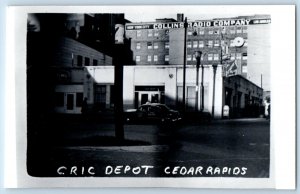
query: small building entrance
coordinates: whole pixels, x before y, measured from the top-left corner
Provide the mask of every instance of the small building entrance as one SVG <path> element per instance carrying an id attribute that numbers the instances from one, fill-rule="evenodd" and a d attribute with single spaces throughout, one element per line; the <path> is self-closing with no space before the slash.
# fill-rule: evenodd
<path id="1" fill-rule="evenodd" d="M 164 103 L 165 101 L 164 90 L 164 86 L 136 86 L 135 89 L 135 108 L 147 103 L 147 102 L 154 103 Z"/>

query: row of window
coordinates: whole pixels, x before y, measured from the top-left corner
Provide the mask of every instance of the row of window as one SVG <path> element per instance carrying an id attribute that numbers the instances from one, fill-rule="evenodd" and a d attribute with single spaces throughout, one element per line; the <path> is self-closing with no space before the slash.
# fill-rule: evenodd
<path id="1" fill-rule="evenodd" d="M 203 35 L 208 34 L 210 35 L 217 34 L 217 35 L 221 33 L 222 34 L 227 34 L 225 33 L 234 34 L 238 34 L 247 33 L 247 26 L 239 27 L 235 27 L 233 26 L 229 28 L 230 29 L 223 27 L 222 29 L 218 28 L 208 28 L 205 30 L 202 28 L 198 28 L 191 30 L 190 29 L 187 33 L 189 36 L 194 35 Z"/>
<path id="2" fill-rule="evenodd" d="M 67 100 L 67 98 L 65 98 L 66 93 L 62 92 L 56 92 L 55 95 L 55 106 L 58 107 L 64 107 L 65 105 L 65 100 Z M 80 107 L 82 106 L 83 98 L 83 93 L 79 92 L 81 93 L 76 93 L 76 98 L 75 105 L 76 107 Z"/>
<path id="3" fill-rule="evenodd" d="M 238 26 L 240 27 L 233 27 L 235 26 L 229 28 L 229 29 L 224 27 L 222 28 L 209 28 L 205 29 L 201 28 L 197 28 L 190 30 L 188 30 L 187 35 L 191 36 L 194 35 L 203 35 L 207 34 L 209 35 L 230 33 L 228 34 L 238 34 L 247 33 L 247 26 L 242 26 L 244 27 Z M 163 31 L 161 30 L 154 30 L 151 29 L 147 30 L 147 37 L 156 37 L 160 36 L 160 33 L 162 33 L 167 36 L 169 35 L 169 31 L 168 29 Z M 136 37 L 141 37 L 143 31 L 141 30 L 137 30 L 136 33 Z"/>
<path id="4" fill-rule="evenodd" d="M 158 55 L 152 55 L 154 56 L 150 55 L 147 55 L 147 62 L 153 62 L 151 61 L 157 62 L 158 60 Z M 136 62 L 140 62 L 141 60 L 141 56 L 136 56 L 135 59 Z M 164 61 L 167 62 L 169 61 L 169 55 L 165 55 L 164 57 Z"/>
<path id="5" fill-rule="evenodd" d="M 201 60 L 214 61 L 212 60 L 216 61 L 219 61 L 220 59 L 220 54 L 216 53 L 210 53 L 205 56 L 202 55 L 201 58 Z M 241 60 L 247 60 L 247 53 L 231 53 L 230 56 L 230 60 L 236 60 L 234 59 Z M 187 61 L 196 61 L 195 55 L 187 55 Z"/>
<path id="6" fill-rule="evenodd" d="M 77 55 L 77 66 L 82 67 L 83 65 L 85 66 L 89 66 L 91 65 L 90 58 L 88 57 L 84 57 L 80 55 Z M 92 64 L 93 66 L 97 66 L 98 64 L 98 60 L 94 59 L 93 58 Z"/>
<path id="7" fill-rule="evenodd" d="M 159 43 L 157 42 L 152 42 L 154 43 L 150 42 L 147 42 L 147 49 L 158 49 L 159 47 Z M 136 43 L 136 48 L 137 50 L 141 49 L 141 43 L 139 42 Z M 169 49 L 169 42 L 164 42 L 164 47 L 165 49 Z"/>
<path id="8" fill-rule="evenodd" d="M 150 37 L 158 37 L 160 34 L 158 30 L 148 30 L 147 32 L 147 36 Z M 139 37 L 143 36 L 142 35 L 142 30 L 137 30 L 136 32 L 136 36 Z M 169 34 L 169 30 L 165 30 L 163 31 L 164 35 L 168 36 Z"/>
<path id="9" fill-rule="evenodd" d="M 192 41 L 187 41 L 187 48 L 200 48 L 209 47 L 207 48 L 218 47 L 223 46 L 229 44 L 228 46 L 230 47 L 234 47 L 235 46 L 234 39 L 233 39 L 228 42 L 228 43 L 223 40 L 208 40 L 204 41 L 200 40 L 201 41 L 196 40 Z M 244 43 L 243 46 L 248 46 L 248 42 L 247 39 L 244 39 Z"/>
<path id="10" fill-rule="evenodd" d="M 216 53 L 210 53 L 204 56 L 204 55 L 201 56 L 201 60 L 213 61 L 219 61 L 220 59 L 220 54 Z M 230 59 L 233 60 L 237 59 L 238 60 L 247 60 L 247 53 L 231 53 L 230 55 Z M 158 55 L 147 55 L 147 62 L 157 62 L 158 60 Z M 196 61 L 195 55 L 192 55 L 188 54 L 187 57 L 187 61 Z M 137 55 L 135 58 L 136 63 L 141 61 L 141 56 Z M 169 55 L 164 55 L 164 61 L 167 62 L 170 60 Z"/>
<path id="11" fill-rule="evenodd" d="M 210 40 L 202 41 L 204 40 L 197 41 L 199 40 L 195 40 L 193 41 L 187 41 L 187 48 L 202 48 L 207 47 L 209 48 L 218 47 L 228 44 L 229 47 L 235 47 L 234 40 L 230 40 L 228 43 L 223 40 Z M 159 47 L 159 42 L 147 42 L 147 49 L 158 49 Z M 136 48 L 137 50 L 141 49 L 141 42 L 137 42 L 136 44 Z M 169 49 L 169 42 L 164 42 L 164 47 L 165 49 Z M 248 42 L 247 39 L 244 39 L 244 43 L 243 46 L 248 46 Z"/>

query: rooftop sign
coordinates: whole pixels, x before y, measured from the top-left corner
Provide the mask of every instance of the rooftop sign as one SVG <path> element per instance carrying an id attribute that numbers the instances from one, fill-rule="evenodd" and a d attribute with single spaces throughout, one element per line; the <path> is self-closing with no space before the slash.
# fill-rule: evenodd
<path id="1" fill-rule="evenodd" d="M 257 24 L 264 24 L 271 23 L 271 19 L 220 19 L 222 20 L 218 20 L 202 21 L 188 22 L 188 28 L 212 27 L 216 27 L 235 26 L 241 26 Z M 135 24 L 127 24 L 126 26 L 126 30 L 132 30 L 153 29 L 169 29 L 184 28 L 184 22 L 169 22 L 167 23 L 155 23 Z"/>

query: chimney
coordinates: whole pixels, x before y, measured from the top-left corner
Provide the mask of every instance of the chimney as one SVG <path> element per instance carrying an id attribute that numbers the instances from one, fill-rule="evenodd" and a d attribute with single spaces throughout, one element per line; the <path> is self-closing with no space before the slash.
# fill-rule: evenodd
<path id="1" fill-rule="evenodd" d="M 179 22 L 183 22 L 184 20 L 184 14 L 180 13 L 178 13 L 177 16 L 177 21 Z"/>

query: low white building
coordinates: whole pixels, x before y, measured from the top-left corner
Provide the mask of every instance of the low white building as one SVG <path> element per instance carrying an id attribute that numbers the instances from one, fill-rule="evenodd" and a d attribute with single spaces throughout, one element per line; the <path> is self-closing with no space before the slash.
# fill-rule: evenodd
<path id="1" fill-rule="evenodd" d="M 161 66 L 153 65 L 151 66 L 124 66 L 123 77 L 123 97 L 124 109 L 136 108 L 147 102 L 162 103 L 180 111 L 182 107 L 183 87 L 183 67 L 178 65 L 169 65 Z M 239 75 L 225 77 L 223 71 L 223 65 L 217 65 L 204 65 L 203 80 L 203 103 L 204 111 L 209 112 L 216 118 L 222 118 L 224 105 L 227 105 L 230 109 L 229 113 L 231 117 L 256 116 L 262 104 L 263 90 L 259 87 L 245 78 Z M 113 110 L 114 106 L 114 95 L 115 91 L 114 84 L 114 66 L 87 66 L 83 69 L 81 77 L 83 80 L 83 84 L 65 85 L 60 84 L 56 86 L 56 93 L 64 95 L 64 100 L 61 104 L 71 105 L 74 107 L 63 106 L 55 107 L 56 112 L 61 113 L 68 113 L 81 114 L 81 105 L 82 99 L 86 97 L 88 105 L 96 111 L 100 110 L 102 111 Z M 188 65 L 186 68 L 186 86 L 185 93 L 186 111 L 190 111 L 201 110 L 202 96 L 201 92 L 202 70 L 200 66 L 198 77 L 198 87 L 196 87 L 196 65 Z"/>
<path id="2" fill-rule="evenodd" d="M 147 102 L 157 102 L 164 103 L 173 108 L 178 109 L 181 107 L 179 105 L 182 100 L 183 74 L 183 68 L 175 65 L 173 66 L 124 66 L 123 93 L 124 109 L 131 108 L 135 108 Z M 114 104 L 113 102 L 114 68 L 113 66 L 92 66 L 88 67 L 85 67 L 84 86 L 84 96 L 88 98 L 88 103 L 91 104 L 97 105 L 102 108 L 112 108 Z M 218 66 L 216 69 L 215 84 L 215 94 L 213 92 L 213 67 L 208 65 L 204 67 L 204 77 L 203 81 L 204 89 L 204 110 L 207 111 L 212 112 L 213 104 L 215 108 L 214 112 L 216 117 L 221 117 L 222 113 L 223 80 L 222 73 L 222 66 Z M 196 99 L 196 73 L 195 66 L 187 66 L 186 71 L 186 110 L 195 110 L 196 100 L 198 101 L 198 110 L 200 110 L 201 95 L 199 89 L 198 99 Z M 199 86 L 201 82 L 201 68 L 199 74 Z M 213 103 L 213 95 L 215 95 L 215 98 Z"/>

